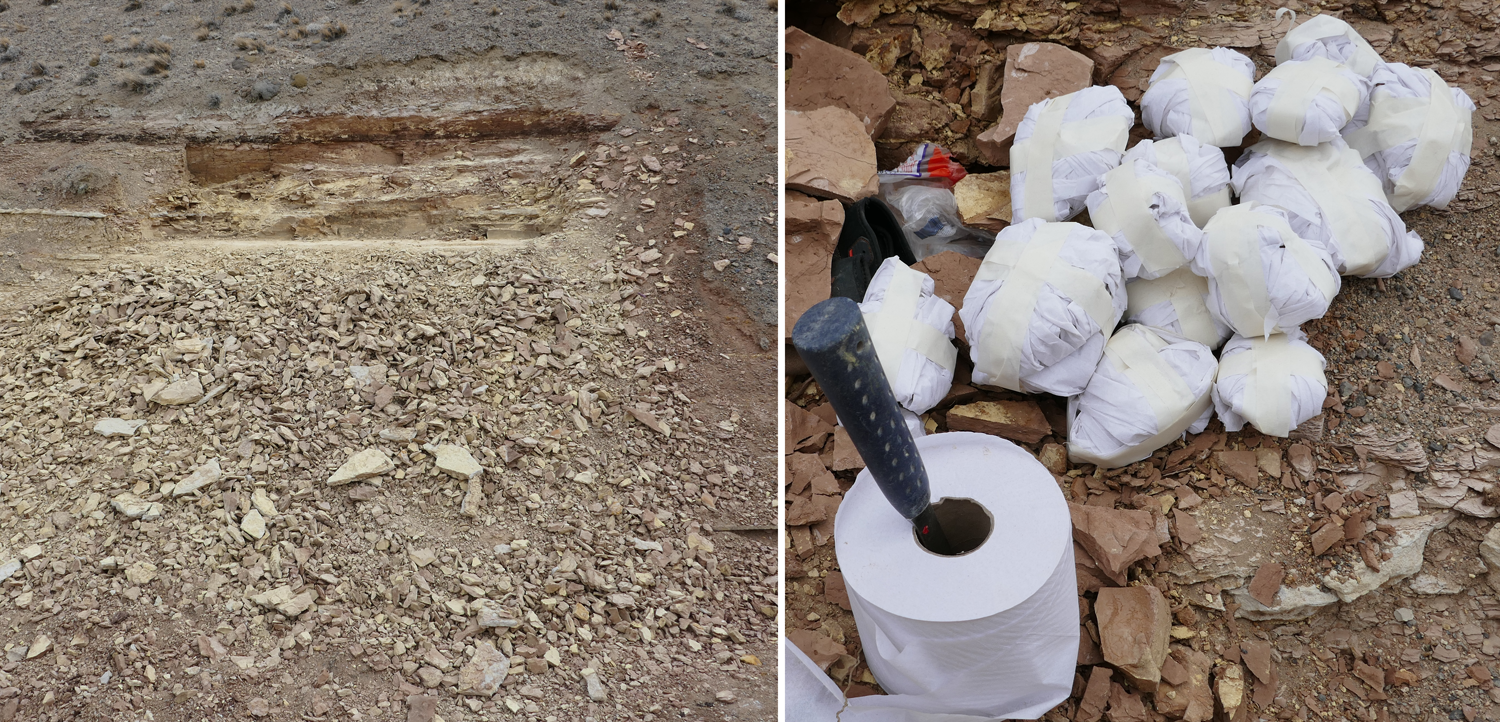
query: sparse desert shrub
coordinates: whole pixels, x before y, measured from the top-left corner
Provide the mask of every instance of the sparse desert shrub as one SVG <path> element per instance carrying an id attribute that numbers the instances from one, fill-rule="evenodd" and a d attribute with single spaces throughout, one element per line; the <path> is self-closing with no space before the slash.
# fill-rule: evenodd
<path id="1" fill-rule="evenodd" d="M 194 67 L 198 69 L 202 69 L 206 67 L 205 61 L 201 59 L 197 59 L 199 60 L 194 60 Z"/>
<path id="2" fill-rule="evenodd" d="M 211 37 L 212 31 L 206 27 L 197 29 L 194 34 L 194 39 L 200 42 L 205 41 Z"/>
<path id="3" fill-rule="evenodd" d="M 60 0 L 40 0 L 39 4 L 43 6 L 49 6 L 57 4 Z"/>
<path id="4" fill-rule="evenodd" d="M 323 26 L 320 33 L 324 41 L 330 41 L 341 38 L 347 34 L 347 26 L 341 22 L 331 22 Z"/>
<path id="5" fill-rule="evenodd" d="M 9 3 L 5 0 L 0 0 L 0 12 L 4 12 L 9 9 Z"/>
<path id="6" fill-rule="evenodd" d="M 153 54 L 146 57 L 141 66 L 141 72 L 145 75 L 161 75 L 166 73 L 171 67 L 171 60 L 170 55 L 157 54 Z"/>
<path id="7" fill-rule="evenodd" d="M 39 62 L 34 61 L 27 71 L 29 76 L 36 77 L 40 77 L 46 75 L 46 67 Z"/>
<path id="8" fill-rule="evenodd" d="M 131 92 L 142 93 L 146 92 L 153 88 L 159 82 L 159 78 L 150 78 L 136 72 L 131 71 L 121 72 L 117 79 L 117 84 L 121 87 Z"/>
<path id="9" fill-rule="evenodd" d="M 127 0 L 127 1 L 123 9 L 128 12 L 140 9 L 144 5 L 140 0 Z"/>
<path id="10" fill-rule="evenodd" d="M 266 46 L 264 42 L 255 38 L 240 37 L 235 39 L 235 48 L 242 51 L 261 51 L 265 50 Z"/>
<path id="11" fill-rule="evenodd" d="M 661 11 L 657 9 L 653 9 L 642 17 L 642 23 L 648 26 L 654 26 L 659 23 L 662 17 Z"/>

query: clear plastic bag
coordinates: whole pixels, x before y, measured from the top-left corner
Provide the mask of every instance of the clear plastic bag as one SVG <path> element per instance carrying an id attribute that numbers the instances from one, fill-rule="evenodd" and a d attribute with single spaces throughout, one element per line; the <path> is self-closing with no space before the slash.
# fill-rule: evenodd
<path id="1" fill-rule="evenodd" d="M 993 235 L 964 226 L 958 210 L 957 200 L 951 189 L 932 182 L 901 180 L 896 182 L 882 181 L 881 197 L 896 213 L 901 220 L 903 230 L 917 260 L 946 251 L 954 251 L 976 258 L 982 258 L 993 241 Z"/>

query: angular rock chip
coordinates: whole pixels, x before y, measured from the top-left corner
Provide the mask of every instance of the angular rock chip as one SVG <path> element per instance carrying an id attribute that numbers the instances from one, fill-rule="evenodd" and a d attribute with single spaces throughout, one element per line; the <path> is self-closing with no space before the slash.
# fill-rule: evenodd
<path id="1" fill-rule="evenodd" d="M 473 696 L 493 696 L 505 682 L 509 669 L 509 658 L 498 651 L 490 641 L 481 641 L 476 644 L 476 653 L 459 671 L 458 694 Z"/>
<path id="2" fill-rule="evenodd" d="M 467 449 L 453 444 L 443 444 L 432 449 L 437 470 L 456 478 L 466 480 L 481 474 L 484 470 Z"/>
<path id="3" fill-rule="evenodd" d="M 947 415 L 949 430 L 978 432 L 998 436 L 1027 444 L 1035 443 L 1052 433 L 1052 428 L 1036 402 L 1028 399 L 1024 401 L 983 401 L 951 408 Z"/>
<path id="4" fill-rule="evenodd" d="M 785 193 L 784 213 L 785 219 L 785 311 L 782 334 L 789 338 L 796 322 L 806 310 L 829 297 L 831 292 L 831 267 L 834 253 L 845 218 L 843 205 L 833 200 L 820 200 L 792 190 Z"/>
<path id="5" fill-rule="evenodd" d="M 933 278 L 935 285 L 935 295 L 942 298 L 955 308 L 954 320 L 958 342 L 962 344 L 967 343 L 964 327 L 957 311 L 962 309 L 964 298 L 981 264 L 981 260 L 952 251 L 945 251 L 923 259 L 911 267 L 926 274 Z"/>
<path id="6" fill-rule="evenodd" d="M 994 231 L 1000 231 L 1012 221 L 1012 204 L 1010 190 L 1010 174 L 1007 170 L 990 173 L 970 173 L 955 184 L 953 190 L 963 224 L 968 227 Z"/>
<path id="7" fill-rule="evenodd" d="M 1090 669 L 1084 693 L 1080 701 L 1072 722 L 1098 722 L 1102 716 L 1110 695 L 1112 670 L 1107 667 L 1095 666 Z"/>
<path id="8" fill-rule="evenodd" d="M 132 493 L 126 492 L 115 496 L 111 502 L 111 507 L 116 511 L 127 518 L 145 521 L 153 521 L 161 517 L 164 512 L 164 506 L 158 502 L 148 502 Z"/>
<path id="9" fill-rule="evenodd" d="M 862 120 L 844 108 L 827 107 L 806 112 L 788 110 L 783 117 L 785 140 L 785 188 L 805 193 L 812 196 L 850 203 L 876 194 L 878 190 L 877 163 L 874 142 L 865 131 Z"/>
<path id="10" fill-rule="evenodd" d="M 1180 718 L 1186 722 L 1208 722 L 1213 716 L 1215 704 L 1209 678 L 1212 667 L 1211 660 L 1201 652 L 1179 645 L 1172 645 L 1168 662 L 1163 665 L 1163 680 L 1154 694 L 1154 701 L 1157 711 L 1171 718 Z M 1175 668 L 1169 681 L 1167 672 L 1168 668 Z"/>
<path id="11" fill-rule="evenodd" d="M 337 486 L 373 477 L 393 471 L 395 467 L 391 459 L 381 450 L 377 448 L 369 448 L 358 452 L 352 456 L 329 477 L 326 483 L 330 486 Z"/>
<path id="12" fill-rule="evenodd" d="M 1101 571 L 1118 585 L 1124 585 L 1127 580 L 1126 573 L 1130 565 L 1139 560 L 1161 554 L 1152 513 L 1141 510 L 1118 510 L 1070 503 L 1069 508 L 1076 541 L 1098 565 Z"/>
<path id="13" fill-rule="evenodd" d="M 869 137 L 873 139 L 880 138 L 897 103 L 890 95 L 887 79 L 861 55 L 820 40 L 795 27 L 788 27 L 785 32 L 785 52 L 793 58 L 786 72 L 786 111 L 810 111 L 829 106 L 839 107 L 849 111 L 861 120 Z"/>
<path id="14" fill-rule="evenodd" d="M 244 516 L 241 521 L 240 528 L 243 532 L 252 538 L 258 540 L 264 538 L 267 532 L 267 528 L 265 520 L 258 510 L 253 509 Z"/>
<path id="15" fill-rule="evenodd" d="M 143 420 L 127 420 L 116 418 L 106 418 L 98 421 L 93 428 L 94 432 L 106 437 L 120 436 L 129 437 L 134 435 L 140 427 L 144 426 L 147 422 Z"/>
<path id="16" fill-rule="evenodd" d="M 997 124 L 976 137 L 980 151 L 988 165 L 1009 165 L 1009 151 L 1016 131 L 1028 109 L 1036 103 L 1078 91 L 1091 86 L 1094 64 L 1088 57 L 1055 43 L 1021 43 L 1008 46 L 1001 96 L 1002 113 Z"/>
<path id="17" fill-rule="evenodd" d="M 607 697 L 606 690 L 602 682 L 598 678 L 597 672 L 591 668 L 584 668 L 581 673 L 585 680 L 587 693 L 590 700 L 596 702 L 601 702 L 606 701 Z"/>
<path id="18" fill-rule="evenodd" d="M 181 497 L 217 483 L 222 477 L 222 470 L 218 459 L 212 459 L 193 471 L 189 476 L 176 484 L 172 491 L 172 497 Z"/>
<path id="19" fill-rule="evenodd" d="M 1161 678 L 1161 667 L 1168 655 L 1171 624 L 1171 611 L 1161 592 L 1154 586 L 1112 587 L 1100 589 L 1095 604 L 1095 614 L 1099 630 L 1101 651 L 1106 661 L 1124 673 L 1138 687 L 1146 691 L 1154 690 Z"/>
<path id="20" fill-rule="evenodd" d="M 183 405 L 193 403 L 203 398 L 204 390 L 196 374 L 187 378 L 168 384 L 147 400 L 164 405 Z"/>
<path id="21" fill-rule="evenodd" d="M 1249 585 L 1248 591 L 1251 596 L 1262 605 L 1268 608 L 1275 606 L 1276 598 L 1284 577 L 1284 570 L 1281 564 L 1273 562 L 1261 565 Z"/>

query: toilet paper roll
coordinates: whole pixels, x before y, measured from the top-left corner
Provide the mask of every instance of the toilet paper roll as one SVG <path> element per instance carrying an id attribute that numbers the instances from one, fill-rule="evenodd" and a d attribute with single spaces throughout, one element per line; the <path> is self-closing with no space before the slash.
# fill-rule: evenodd
<path id="1" fill-rule="evenodd" d="M 1069 696 L 1077 657 L 1079 626 L 1069 512 L 1054 478 L 1032 455 L 1008 441 L 984 434 L 953 432 L 931 435 L 915 440 L 931 480 L 932 500 L 967 499 L 980 504 L 993 522 L 982 544 L 963 555 L 947 557 L 928 552 L 917 543 L 910 523 L 889 506 L 870 474 L 862 473 L 843 501 L 835 521 L 836 550 L 869 667 L 888 695 L 852 698 L 840 719 L 864 722 L 919 722 L 1036 718 Z M 950 541 L 963 536 L 962 528 L 943 519 Z"/>

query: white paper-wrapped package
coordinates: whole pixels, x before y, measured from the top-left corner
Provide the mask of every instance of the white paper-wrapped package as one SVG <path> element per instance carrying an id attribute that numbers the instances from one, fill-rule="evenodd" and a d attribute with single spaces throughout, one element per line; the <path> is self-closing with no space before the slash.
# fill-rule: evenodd
<path id="1" fill-rule="evenodd" d="M 1302 61 L 1318 58 L 1327 59 L 1347 66 L 1356 73 L 1369 78 L 1382 62 L 1381 58 L 1371 45 L 1351 26 L 1345 21 L 1328 15 L 1319 15 L 1308 19 L 1300 25 L 1295 24 L 1296 18 L 1293 12 L 1292 17 L 1293 26 L 1278 43 L 1275 53 L 1275 61 L 1279 65 L 1292 61 Z M 1278 11 L 1277 18 L 1283 16 L 1283 11 Z"/>
<path id="2" fill-rule="evenodd" d="M 1206 345 L 1211 349 L 1217 349 L 1232 335 L 1233 331 L 1209 312 L 1206 301 L 1209 291 L 1208 280 L 1186 267 L 1156 279 L 1139 279 L 1129 282 L 1126 287 L 1128 302 L 1125 320 L 1130 323 L 1141 324 Z"/>
<path id="3" fill-rule="evenodd" d="M 1104 468 L 1113 468 L 1140 461 L 1187 432 L 1200 433 L 1212 417 L 1211 391 L 1218 363 L 1210 349 L 1202 343 L 1171 336 L 1138 324 L 1125 325 L 1111 337 L 1098 368 L 1084 392 L 1068 402 L 1068 452 L 1074 463 L 1092 463 Z"/>
<path id="4" fill-rule="evenodd" d="M 1255 66 L 1250 59 L 1230 48 L 1189 49 L 1164 57 L 1150 79 L 1150 86 L 1140 99 L 1143 123 L 1158 138 L 1192 135 L 1205 143 L 1220 147 L 1239 146 L 1252 127 L 1248 102 L 1254 85 Z"/>
<path id="5" fill-rule="evenodd" d="M 917 414 L 925 412 L 941 401 L 951 387 L 957 358 L 953 306 L 935 294 L 935 283 L 928 275 L 905 266 L 896 256 L 885 260 L 872 278 L 860 307 L 881 364 L 896 400 L 905 408 Z"/>
<path id="6" fill-rule="evenodd" d="M 1191 270 L 1207 278 L 1209 287 L 1207 303 L 1211 314 L 1242 336 L 1262 336 L 1295 330 L 1301 323 L 1324 316 L 1341 285 L 1332 259 L 1322 247 L 1295 234 L 1282 211 L 1274 207 L 1247 202 L 1222 210 L 1209 222 L 1199 254 L 1194 260 Z"/>
<path id="7" fill-rule="evenodd" d="M 1233 337 L 1224 347 L 1213 392 L 1215 410 L 1227 431 L 1239 431 L 1247 422 L 1265 435 L 1285 437 L 1299 425 L 1321 413 L 1327 390 L 1324 356 L 1305 342 L 1305 337 L 1299 330 L 1291 334 L 1279 334 L 1264 338 Z"/>
<path id="8" fill-rule="evenodd" d="M 1386 63 L 1375 71 L 1368 119 L 1360 128 L 1344 130 L 1344 138 L 1381 180 L 1389 203 L 1398 212 L 1421 206 L 1445 208 L 1458 191 L 1469 166 L 1473 138 L 1472 114 L 1477 108 L 1463 89 L 1449 86 L 1433 70 L 1412 68 L 1404 64 Z"/>
<path id="9" fill-rule="evenodd" d="M 1313 241 L 1329 252 L 1341 274 L 1362 277 L 1388 277 L 1418 262 L 1424 245 L 1417 233 L 1408 230 L 1398 213 L 1389 205 L 1377 177 L 1360 161 L 1358 154 L 1339 140 L 1311 148 L 1270 140 L 1252 145 L 1235 164 L 1232 183 L 1242 201 L 1253 201 L 1276 207 L 1284 211 L 1293 230 L 1300 236 Z"/>
<path id="10" fill-rule="evenodd" d="M 1099 176 L 1118 165 L 1128 142 L 1129 131 L 1134 123 L 1134 114 L 1119 89 L 1113 86 L 1095 86 L 1033 104 L 1027 111 L 1016 132 L 1011 153 L 1011 190 L 1014 222 L 1035 218 L 1049 221 L 1068 220 L 1080 212 L 1089 193 L 1098 188 Z"/>
<path id="11" fill-rule="evenodd" d="M 784 685 L 786 722 L 837 722 L 839 713 L 844 708 L 845 696 L 823 670 L 795 645 L 784 637 L 782 648 L 785 661 L 785 674 Z"/>
<path id="12" fill-rule="evenodd" d="M 1171 174 L 1181 182 L 1188 197 L 1187 202 L 1189 212 L 1196 226 L 1203 227 L 1216 211 L 1231 204 L 1229 167 L 1220 148 L 1202 142 L 1190 135 L 1179 135 L 1172 138 L 1154 141 L 1144 140 L 1138 143 L 1123 156 L 1122 164 L 1137 160 L 1144 160 Z"/>
<path id="13" fill-rule="evenodd" d="M 1315 58 L 1304 61 L 1291 61 L 1278 66 L 1256 83 L 1250 98 L 1251 121 L 1265 136 L 1310 147 L 1339 137 L 1340 132 L 1356 115 L 1364 113 L 1369 100 L 1369 80 L 1330 60 Z"/>
<path id="14" fill-rule="evenodd" d="M 1009 226 L 1000 232 L 972 282 L 960 311 L 975 367 L 972 378 L 976 383 L 1031 393 L 1046 392 L 1064 397 L 1082 393 L 1127 303 L 1115 246 L 1107 234 L 1076 223 L 1049 223 L 1034 219 Z"/>
<path id="15" fill-rule="evenodd" d="M 1203 233 L 1189 215 L 1184 187 L 1177 178 L 1144 160 L 1136 160 L 1120 165 L 1103 176 L 1100 188 L 1087 197 L 1089 216 L 1095 228 L 1109 235 L 1116 244 L 1124 278 L 1157 278 L 1185 265 L 1196 254 Z"/>
<path id="16" fill-rule="evenodd" d="M 970 550 L 961 555 L 938 555 L 919 546 L 909 522 L 892 507 L 866 469 L 844 497 L 835 520 L 836 551 L 867 664 L 887 694 L 850 698 L 839 722 L 988 722 L 1005 719 L 1037 719 L 1069 696 L 1077 658 L 1079 626 L 1076 579 L 1069 509 L 1052 475 L 1029 452 L 1005 440 L 985 434 L 950 432 L 923 437 L 915 442 L 928 473 L 932 499 L 945 501 L 936 512 L 950 541 Z M 946 507 L 959 499 L 972 513 L 945 516 Z"/>

